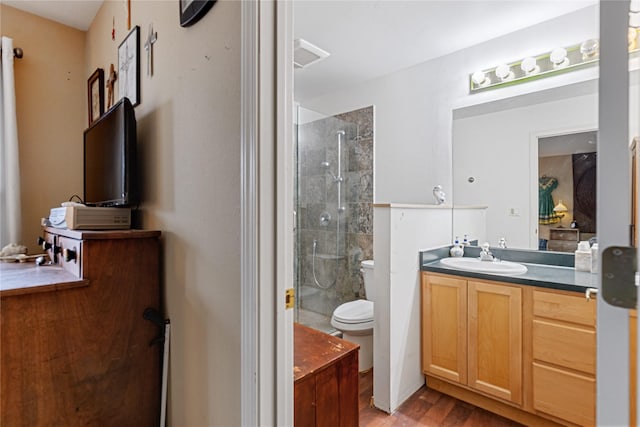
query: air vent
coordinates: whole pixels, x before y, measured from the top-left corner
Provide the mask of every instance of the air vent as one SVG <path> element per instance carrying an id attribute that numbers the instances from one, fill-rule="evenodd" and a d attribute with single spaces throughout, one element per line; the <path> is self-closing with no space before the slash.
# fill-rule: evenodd
<path id="1" fill-rule="evenodd" d="M 294 42 L 294 62 L 295 68 L 305 68 L 329 56 L 329 53 L 310 43 L 303 39 L 296 39 Z"/>

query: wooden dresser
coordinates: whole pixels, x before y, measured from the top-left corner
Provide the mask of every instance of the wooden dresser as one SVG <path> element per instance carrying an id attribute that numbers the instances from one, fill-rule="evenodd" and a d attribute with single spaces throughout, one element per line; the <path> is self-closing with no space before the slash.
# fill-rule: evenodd
<path id="1" fill-rule="evenodd" d="M 118 231 L 74 231 L 45 228 L 42 235 L 49 252 L 56 261 L 54 265 L 37 266 L 33 263 L 0 263 L 0 367 L 1 373 L 0 426 L 158 426 L 160 417 L 161 345 L 150 345 L 159 332 L 157 326 L 142 317 L 147 306 L 160 312 L 159 266 L 159 231 L 126 230 Z"/>
<path id="2" fill-rule="evenodd" d="M 547 250 L 551 251 L 566 252 L 575 252 L 580 238 L 580 234 L 579 229 L 565 228 L 551 228 L 549 231 L 549 240 L 547 244 Z"/>
<path id="3" fill-rule="evenodd" d="M 307 327 L 296 323 L 294 327 L 294 424 L 299 427 L 323 426 L 332 427 L 357 427 L 359 422 L 358 402 L 359 390 L 358 357 L 358 345 Z"/>

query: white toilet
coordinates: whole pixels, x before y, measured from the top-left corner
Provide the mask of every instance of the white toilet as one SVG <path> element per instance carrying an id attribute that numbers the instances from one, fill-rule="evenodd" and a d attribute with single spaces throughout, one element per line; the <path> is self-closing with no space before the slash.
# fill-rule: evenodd
<path id="1" fill-rule="evenodd" d="M 371 369 L 373 365 L 373 331 L 374 319 L 373 315 L 375 291 L 374 290 L 373 276 L 374 260 L 363 260 L 361 263 L 361 270 L 363 277 L 365 289 L 366 299 L 361 299 L 345 303 L 337 307 L 334 311 L 331 320 L 331 325 L 343 333 L 343 339 L 360 345 L 359 358 L 359 371 L 362 372 Z"/>

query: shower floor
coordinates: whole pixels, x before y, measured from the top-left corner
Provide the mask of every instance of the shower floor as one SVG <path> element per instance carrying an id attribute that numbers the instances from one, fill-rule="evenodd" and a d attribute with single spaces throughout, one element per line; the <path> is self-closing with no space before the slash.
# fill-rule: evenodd
<path id="1" fill-rule="evenodd" d="M 298 323 L 329 334 L 335 335 L 339 332 L 330 324 L 330 317 L 316 312 L 300 308 L 298 312 Z"/>

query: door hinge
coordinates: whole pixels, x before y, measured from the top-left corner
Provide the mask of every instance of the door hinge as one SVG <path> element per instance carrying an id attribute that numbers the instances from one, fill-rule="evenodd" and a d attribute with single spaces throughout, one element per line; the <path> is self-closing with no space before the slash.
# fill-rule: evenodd
<path id="1" fill-rule="evenodd" d="M 285 290 L 285 309 L 290 309 L 294 308 L 295 296 L 295 292 L 294 288 L 290 288 Z"/>
<path id="2" fill-rule="evenodd" d="M 602 253 L 602 282 L 601 286 L 603 299 L 611 305 L 624 308 L 635 309 L 637 301 L 637 287 L 636 283 L 637 261 L 636 248 L 629 247 L 613 246 L 605 249 Z"/>

